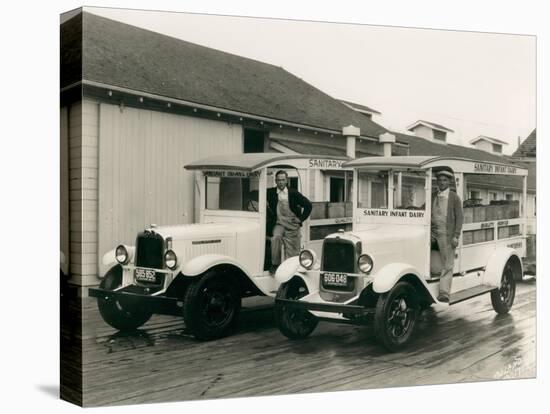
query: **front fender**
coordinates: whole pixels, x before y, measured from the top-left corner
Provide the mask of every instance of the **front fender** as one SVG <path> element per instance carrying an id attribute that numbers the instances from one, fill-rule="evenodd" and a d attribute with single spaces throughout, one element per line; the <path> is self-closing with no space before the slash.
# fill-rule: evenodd
<path id="1" fill-rule="evenodd" d="M 239 263 L 232 258 L 228 256 L 216 254 L 206 254 L 194 258 L 178 267 L 173 273 L 177 274 L 181 272 L 184 276 L 197 276 L 205 272 L 209 269 L 217 265 L 224 264 L 230 264 L 238 268 L 251 279 L 251 276 L 247 270 Z"/>
<path id="2" fill-rule="evenodd" d="M 517 260 L 516 265 L 520 267 L 516 270 L 515 274 L 519 274 L 519 278 L 523 274 L 522 263 L 521 259 L 518 254 L 514 249 L 506 247 L 500 247 L 493 252 L 488 261 L 486 267 L 483 277 L 483 284 L 495 287 L 500 287 L 502 275 L 504 267 L 510 258 L 515 257 Z"/>
<path id="3" fill-rule="evenodd" d="M 384 293 L 392 289 L 399 280 L 404 276 L 408 274 L 416 276 L 420 282 L 425 283 L 415 268 L 405 263 L 392 263 L 385 266 L 373 276 L 373 291 L 377 293 Z"/>
<path id="4" fill-rule="evenodd" d="M 302 279 L 306 285 L 310 293 L 318 289 L 318 284 L 306 269 L 300 265 L 298 256 L 294 256 L 284 261 L 277 269 L 275 276 L 275 280 L 277 288 L 290 280 L 294 277 L 298 277 Z"/>
<path id="5" fill-rule="evenodd" d="M 119 264 L 116 258 L 116 247 L 103 255 L 101 263 L 99 266 L 99 278 L 103 278 L 110 269 Z M 129 263 L 133 263 L 135 251 L 135 246 L 125 245 L 128 251 L 129 257 Z"/>

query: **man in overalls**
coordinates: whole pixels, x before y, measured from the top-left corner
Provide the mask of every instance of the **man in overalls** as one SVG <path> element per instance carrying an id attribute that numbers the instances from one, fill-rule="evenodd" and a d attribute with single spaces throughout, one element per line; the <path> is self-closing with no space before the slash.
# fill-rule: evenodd
<path id="1" fill-rule="evenodd" d="M 446 169 L 443 169 L 436 172 L 438 192 L 432 194 L 431 233 L 432 244 L 436 241 L 441 255 L 442 267 L 440 278 L 438 300 L 443 306 L 448 306 L 450 297 L 453 273 L 455 254 L 455 250 L 458 245 L 463 222 L 463 218 L 462 203 L 459 196 L 449 188 L 453 176 L 452 172 Z"/>
<path id="2" fill-rule="evenodd" d="M 267 234 L 272 235 L 271 244 L 271 264 L 270 273 L 274 274 L 281 261 L 281 249 L 284 244 L 286 257 L 298 256 L 301 245 L 301 233 L 300 229 L 302 224 L 309 216 L 311 212 L 312 206 L 310 201 L 298 191 L 287 187 L 288 175 L 284 170 L 280 170 L 275 175 L 276 187 L 267 189 Z"/>

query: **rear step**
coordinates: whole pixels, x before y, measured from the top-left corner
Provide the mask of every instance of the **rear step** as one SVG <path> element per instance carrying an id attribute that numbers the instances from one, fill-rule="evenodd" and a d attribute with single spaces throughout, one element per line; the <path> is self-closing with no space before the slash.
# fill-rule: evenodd
<path id="1" fill-rule="evenodd" d="M 450 301 L 449 303 L 452 305 L 466 300 L 489 292 L 496 289 L 495 287 L 486 285 L 481 285 L 474 287 L 455 293 L 451 294 Z"/>

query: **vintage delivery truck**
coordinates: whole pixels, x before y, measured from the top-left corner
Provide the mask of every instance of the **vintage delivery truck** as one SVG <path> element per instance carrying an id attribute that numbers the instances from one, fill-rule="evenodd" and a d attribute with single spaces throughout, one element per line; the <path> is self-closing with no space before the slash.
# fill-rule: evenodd
<path id="1" fill-rule="evenodd" d="M 493 308 L 498 313 L 506 313 L 511 309 L 514 299 L 516 282 L 522 278 L 526 244 L 526 184 L 527 170 L 514 165 L 481 162 L 466 159 L 430 156 L 363 157 L 345 163 L 342 167 L 353 168 L 353 228 L 350 232 L 343 229 L 324 238 L 321 254 L 307 248 L 297 257 L 290 258 L 278 268 L 275 285 L 279 285 L 275 308 L 276 319 L 281 333 L 292 339 L 305 338 L 313 332 L 319 320 L 357 324 L 373 324 L 377 339 L 390 351 L 399 350 L 408 345 L 413 337 L 420 311 L 437 303 L 442 258 L 431 242 L 431 204 L 435 170 L 444 168 L 455 173 L 452 188 L 464 201 L 468 182 L 482 178 L 486 185 L 502 185 L 504 181 L 517 181 L 524 188 L 519 200 L 482 205 L 480 201 L 465 200 L 464 222 L 455 257 L 450 305 L 484 294 L 490 295 Z"/>
<path id="2" fill-rule="evenodd" d="M 100 313 L 105 321 L 118 330 L 129 330 L 141 327 L 155 312 L 182 316 L 187 330 L 199 339 L 214 339 L 228 334 L 235 325 L 238 317 L 242 298 L 255 295 L 275 296 L 278 289 L 277 279 L 270 272 L 270 238 L 266 233 L 266 189 L 275 186 L 274 175 L 279 170 L 287 171 L 290 186 L 297 189 L 314 203 L 310 218 L 302 224 L 302 246 L 319 253 L 325 236 L 342 228 L 351 228 L 351 169 L 343 169 L 342 164 L 349 158 L 326 156 L 273 153 L 257 153 L 218 156 L 198 161 L 185 166 L 187 170 L 195 172 L 195 191 L 199 206 L 199 222 L 195 224 L 177 225 L 148 225 L 136 237 L 134 245 L 121 244 L 104 256 L 103 263 L 108 270 L 102 278 L 99 288 L 90 289 L 90 296 L 96 297 Z"/>

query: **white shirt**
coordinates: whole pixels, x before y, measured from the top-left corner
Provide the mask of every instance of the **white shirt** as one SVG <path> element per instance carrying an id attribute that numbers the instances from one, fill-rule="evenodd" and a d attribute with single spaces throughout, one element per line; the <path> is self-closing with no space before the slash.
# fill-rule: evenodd
<path id="1" fill-rule="evenodd" d="M 450 191 L 449 186 L 447 189 L 443 191 L 439 191 L 437 195 L 438 197 L 447 198 L 448 198 L 449 194 L 449 189 Z"/>
<path id="2" fill-rule="evenodd" d="M 283 190 L 281 190 L 278 188 L 277 187 L 278 200 L 288 200 L 288 190 L 286 186 Z"/>

